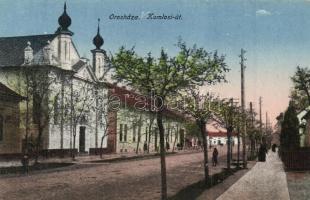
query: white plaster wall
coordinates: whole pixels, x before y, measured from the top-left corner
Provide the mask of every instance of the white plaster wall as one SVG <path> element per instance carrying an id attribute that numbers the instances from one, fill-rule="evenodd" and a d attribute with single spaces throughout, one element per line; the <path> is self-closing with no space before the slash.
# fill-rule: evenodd
<path id="1" fill-rule="evenodd" d="M 83 126 L 85 127 L 85 151 L 89 151 L 89 148 L 96 148 L 96 122 L 95 111 L 91 109 L 87 109 L 88 113 L 85 113 L 87 120 L 87 124 L 78 124 L 76 128 L 75 147 L 77 149 L 79 149 L 79 135 L 80 127 Z M 53 117 L 54 113 L 52 113 L 50 120 L 49 132 L 48 137 L 48 149 L 60 149 L 61 134 L 60 133 L 60 121 L 61 115 L 59 114 L 58 124 L 54 124 Z M 74 91 L 81 91 L 80 95 L 85 95 L 81 97 L 82 101 L 85 98 L 91 101 L 95 98 L 92 92 L 91 88 L 93 87 L 92 83 L 88 83 L 85 86 L 85 82 L 79 79 L 74 79 L 73 83 Z M 73 148 L 73 139 L 74 141 L 73 133 L 71 133 L 71 129 L 70 118 L 64 119 L 63 143 L 63 148 L 66 149 Z M 61 83 L 57 83 L 52 86 L 53 88 L 52 95 L 51 93 L 50 99 L 53 100 L 53 99 L 57 93 L 61 93 Z M 101 143 L 101 137 L 103 136 L 105 127 L 98 125 L 98 129 L 97 148 L 99 148 Z M 70 99 L 71 90 L 69 85 L 65 85 L 65 96 L 64 101 L 66 99 Z M 103 141 L 103 147 L 107 147 L 107 136 Z M 83 91 L 82 86 L 90 89 L 85 93 L 81 92 Z M 50 101 L 52 105 L 53 101 Z M 65 102 L 66 104 L 71 102 Z"/>
<path id="2" fill-rule="evenodd" d="M 219 140 L 222 142 L 220 143 L 226 145 L 227 143 L 227 137 L 211 137 L 211 144 L 214 145 L 218 145 L 218 140 Z M 233 135 L 232 140 L 236 146 L 238 143 L 238 139 L 235 135 L 234 137 Z M 210 141 L 209 136 L 207 136 L 208 144 L 210 144 Z M 242 144 L 242 140 L 240 137 L 240 144 Z"/>
<path id="3" fill-rule="evenodd" d="M 138 126 L 136 129 L 136 142 L 133 141 L 133 122 L 139 118 L 140 114 L 142 119 L 143 124 L 141 128 L 141 140 L 139 144 L 139 151 L 143 153 L 143 146 L 146 139 L 146 128 L 149 129 L 150 118 L 150 114 L 147 112 L 138 112 L 131 109 L 127 109 L 123 108 L 118 111 L 117 116 L 117 146 L 116 151 L 117 153 L 122 152 L 135 152 L 137 147 L 138 135 Z M 168 119 L 164 117 L 163 119 L 165 131 L 165 134 L 167 134 L 168 128 L 169 126 L 172 131 L 172 127 L 177 127 L 178 125 L 179 130 L 184 129 L 184 137 L 185 135 L 185 129 L 182 123 L 179 122 L 172 118 Z M 172 150 L 175 141 L 175 149 L 178 142 L 180 142 L 180 136 L 175 134 L 176 130 L 174 129 L 172 132 L 172 138 L 170 134 L 168 142 L 169 142 L 170 150 Z M 120 124 L 127 124 L 128 129 L 127 134 L 127 142 L 120 142 Z M 150 151 L 155 151 L 155 136 L 153 131 L 151 136 L 150 145 Z M 157 128 L 156 118 L 155 118 L 152 126 L 153 130 Z M 157 138 L 158 148 L 159 146 L 159 135 L 158 133 Z"/>

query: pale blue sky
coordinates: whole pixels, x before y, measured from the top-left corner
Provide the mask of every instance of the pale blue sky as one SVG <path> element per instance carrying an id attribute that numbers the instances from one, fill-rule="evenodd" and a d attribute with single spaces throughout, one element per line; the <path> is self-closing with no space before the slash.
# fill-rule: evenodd
<path id="1" fill-rule="evenodd" d="M 241 47 L 247 50 L 246 89 L 247 102 L 254 101 L 257 109 L 258 96 L 263 96 L 263 111 L 268 110 L 273 121 L 277 114 L 285 109 L 288 101 L 289 88 L 291 84 L 289 78 L 293 73 L 296 65 L 308 66 L 310 62 L 309 54 L 310 50 L 310 0 L 296 0 L 292 1 L 278 0 L 218 0 L 190 1 L 130 0 L 67 0 L 68 13 L 72 19 L 70 30 L 74 32 L 73 39 L 81 55 L 90 57 L 90 50 L 94 48 L 92 44 L 92 39 L 96 32 L 97 17 L 101 17 L 101 33 L 105 40 L 104 49 L 108 51 L 114 52 L 122 45 L 129 47 L 135 45 L 139 55 L 150 51 L 157 55 L 162 46 L 173 55 L 176 51 L 174 45 L 180 35 L 189 44 L 196 44 L 211 51 L 216 50 L 227 56 L 227 62 L 231 70 L 228 76 L 230 83 L 215 87 L 211 90 L 219 93 L 224 97 L 233 96 L 240 99 L 239 55 Z M 0 37 L 8 36 L 53 33 L 58 26 L 57 20 L 63 9 L 64 0 L 0 0 Z M 159 20 L 146 20 L 130 21 L 110 20 L 109 17 L 112 13 L 117 15 L 130 14 L 139 16 L 144 12 L 152 12 L 156 14 L 182 14 L 182 20 L 163 21 Z"/>

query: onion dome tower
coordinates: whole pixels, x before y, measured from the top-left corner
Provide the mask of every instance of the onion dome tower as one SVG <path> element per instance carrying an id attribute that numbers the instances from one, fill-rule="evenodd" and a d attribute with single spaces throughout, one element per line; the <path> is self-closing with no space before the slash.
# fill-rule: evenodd
<path id="1" fill-rule="evenodd" d="M 103 78 L 103 76 L 105 73 L 106 56 L 106 52 L 102 49 L 101 48 L 104 43 L 104 41 L 101 35 L 100 34 L 100 29 L 99 22 L 100 24 L 100 19 L 98 19 L 98 23 L 97 32 L 96 36 L 93 39 L 93 44 L 94 44 L 96 48 L 92 50 L 91 51 L 91 52 L 93 56 L 93 63 L 92 61 L 93 66 L 93 70 L 97 78 L 99 79 Z"/>
<path id="2" fill-rule="evenodd" d="M 68 28 L 71 24 L 71 22 L 72 22 L 70 17 L 67 13 L 66 9 L 67 5 L 66 7 L 66 1 L 64 4 L 64 10 L 62 14 L 58 19 L 59 26 L 56 32 L 57 34 L 61 33 L 63 34 L 67 34 L 72 36 L 73 35 L 73 31 L 72 33 Z"/>
<path id="3" fill-rule="evenodd" d="M 100 28 L 99 26 L 100 20 L 98 17 L 98 23 L 97 34 L 93 39 L 93 44 L 95 45 L 97 50 L 101 49 L 101 47 L 104 43 L 104 41 L 101 35 L 100 34 Z"/>

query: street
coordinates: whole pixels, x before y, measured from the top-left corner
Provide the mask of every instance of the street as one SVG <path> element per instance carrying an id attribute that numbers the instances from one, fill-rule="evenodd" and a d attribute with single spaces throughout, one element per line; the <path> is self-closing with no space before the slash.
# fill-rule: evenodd
<path id="1" fill-rule="evenodd" d="M 25 200 L 42 199 L 74 199 L 78 200 L 85 199 L 160 199 L 160 163 L 159 158 L 152 158 L 152 159 L 128 161 L 113 163 L 100 163 L 96 164 L 92 163 L 81 164 L 81 167 L 76 167 L 69 170 L 65 170 L 50 172 L 41 172 L 37 174 L 33 174 L 28 176 L 10 177 L 0 177 L 0 184 L 1 189 L 0 194 L 0 199 L 21 199 Z M 201 151 L 197 153 L 167 156 L 168 195 L 171 196 L 175 194 L 183 188 L 200 180 L 204 177 L 202 165 L 203 155 Z M 220 166 L 216 167 L 210 167 L 211 174 L 219 172 L 225 164 L 224 156 L 225 148 L 220 153 Z"/>

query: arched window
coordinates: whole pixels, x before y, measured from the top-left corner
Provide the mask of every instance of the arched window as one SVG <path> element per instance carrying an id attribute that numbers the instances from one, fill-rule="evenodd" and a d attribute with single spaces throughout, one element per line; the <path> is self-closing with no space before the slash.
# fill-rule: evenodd
<path id="1" fill-rule="evenodd" d="M 4 129 L 4 119 L 2 115 L 0 115 L 0 141 L 4 140 L 3 139 Z"/>

